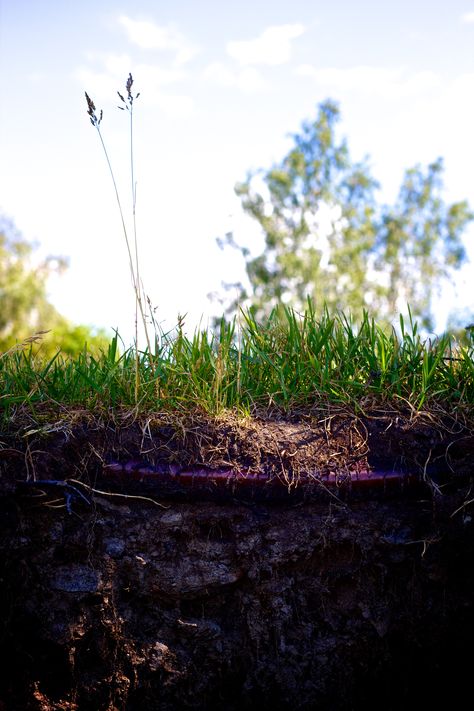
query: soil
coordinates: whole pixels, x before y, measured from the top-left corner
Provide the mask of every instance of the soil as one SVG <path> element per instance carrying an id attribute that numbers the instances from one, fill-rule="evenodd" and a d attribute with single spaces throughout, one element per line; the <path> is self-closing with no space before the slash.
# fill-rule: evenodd
<path id="1" fill-rule="evenodd" d="M 138 711 L 278 709 L 394 709 L 456 707 L 469 689 L 474 625 L 474 554 L 472 481 L 474 454 L 473 430 L 463 419 L 375 408 L 360 416 L 336 409 L 284 416 L 278 413 L 246 418 L 156 414 L 145 418 L 80 412 L 18 412 L 0 437 L 0 480 L 1 534 L 0 711 Z M 358 487 L 353 483 L 381 473 L 397 475 L 398 486 Z M 207 473 L 225 472 L 228 485 L 221 487 Z M 196 473 L 189 486 L 177 480 L 182 472 Z"/>

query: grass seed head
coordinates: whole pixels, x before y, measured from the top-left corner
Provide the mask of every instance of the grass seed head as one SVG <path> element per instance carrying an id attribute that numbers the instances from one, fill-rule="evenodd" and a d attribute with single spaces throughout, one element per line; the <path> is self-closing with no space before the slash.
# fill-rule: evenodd
<path id="1" fill-rule="evenodd" d="M 131 73 L 130 72 L 126 83 L 126 87 L 128 98 L 131 103 L 133 102 L 133 97 L 131 93 L 131 89 L 133 84 L 133 78 Z"/>
<path id="2" fill-rule="evenodd" d="M 88 108 L 87 114 L 89 115 L 91 123 L 94 127 L 99 128 L 103 116 L 103 112 L 101 109 L 99 117 L 96 113 L 96 108 L 94 102 L 85 91 L 85 95 Z"/>
<path id="3" fill-rule="evenodd" d="M 137 93 L 134 97 L 131 91 L 134 81 L 131 73 L 130 72 L 125 86 L 127 94 L 127 99 L 125 99 L 121 92 L 117 90 L 117 93 L 121 101 L 125 106 L 117 106 L 121 110 L 126 110 L 130 111 L 132 109 L 134 100 L 140 96 L 140 93 Z"/>

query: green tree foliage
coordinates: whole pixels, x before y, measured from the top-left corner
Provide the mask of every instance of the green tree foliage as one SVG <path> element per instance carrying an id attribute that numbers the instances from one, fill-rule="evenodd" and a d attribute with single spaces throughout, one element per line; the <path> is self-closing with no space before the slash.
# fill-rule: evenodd
<path id="1" fill-rule="evenodd" d="M 60 349 L 64 355 L 73 355 L 83 350 L 86 343 L 88 348 L 94 351 L 107 346 L 109 340 L 103 331 L 94 332 L 86 326 L 72 324 L 57 311 L 47 298 L 47 280 L 52 273 L 64 270 L 68 265 L 63 258 L 49 258 L 39 263 L 33 263 L 33 246 L 23 239 L 12 223 L 3 218 L 0 222 L 0 352 L 3 352 L 39 332 L 49 331 L 38 338 L 36 347 L 44 357 L 50 357 Z"/>
<path id="2" fill-rule="evenodd" d="M 336 130 L 340 110 L 334 102 L 327 100 L 320 105 L 315 121 L 304 121 L 300 132 L 293 135 L 293 146 L 281 162 L 270 169 L 253 172 L 235 188 L 245 212 L 257 221 L 265 236 L 265 249 L 256 257 L 246 248 L 238 247 L 244 256 L 250 291 L 239 284 L 237 298 L 231 306 L 232 311 L 239 304 L 251 305 L 259 316 L 282 303 L 301 309 L 309 297 L 319 309 L 325 303 L 331 312 L 343 308 L 359 319 L 364 309 L 369 309 L 381 321 L 391 321 L 408 302 L 413 315 L 426 327 L 433 327 L 432 300 L 442 284 L 466 259 L 461 239 L 463 231 L 474 215 L 465 201 L 446 205 L 442 197 L 442 162 L 440 158 L 425 169 L 417 166 L 406 171 L 396 202 L 392 206 L 378 204 L 376 197 L 378 183 L 372 178 L 366 160 L 355 164 L 351 159 L 346 141 L 337 139 Z M 237 246 L 230 233 L 226 243 Z"/>

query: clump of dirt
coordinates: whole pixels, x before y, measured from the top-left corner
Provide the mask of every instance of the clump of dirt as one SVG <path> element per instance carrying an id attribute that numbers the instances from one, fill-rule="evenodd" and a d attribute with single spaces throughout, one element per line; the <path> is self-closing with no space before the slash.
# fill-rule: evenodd
<path id="1" fill-rule="evenodd" d="M 42 424 L 16 418 L 15 428 L 2 434 L 0 516 L 1 538 L 0 707 L 1 711 L 172 711 L 182 709 L 239 711 L 243 709 L 398 709 L 459 704 L 469 683 L 474 609 L 474 547 L 471 482 L 474 441 L 468 426 L 407 413 L 374 411 L 364 417 L 335 412 L 247 419 L 194 417 L 186 419 L 159 414 L 135 421 L 80 413 L 68 418 L 45 416 Z M 334 489 L 325 496 L 244 502 L 237 496 L 226 501 L 171 499 L 105 485 L 104 466 L 111 461 L 139 461 L 160 471 L 174 466 L 243 469 L 305 478 L 306 473 L 379 469 L 417 474 L 425 488 L 356 498 Z"/>

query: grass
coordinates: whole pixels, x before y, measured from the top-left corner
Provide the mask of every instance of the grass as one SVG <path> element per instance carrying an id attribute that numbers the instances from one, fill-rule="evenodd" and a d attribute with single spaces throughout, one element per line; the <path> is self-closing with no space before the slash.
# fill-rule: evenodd
<path id="1" fill-rule="evenodd" d="M 131 194 L 131 203 L 133 234 L 133 249 L 129 236 L 121 198 L 118 189 L 114 172 L 106 145 L 101 130 L 101 124 L 103 116 L 102 109 L 98 114 L 94 102 L 85 91 L 85 96 L 87 107 L 87 112 L 92 126 L 96 129 L 108 168 L 113 187 L 127 251 L 129 267 L 135 301 L 135 344 L 138 345 L 138 315 L 140 315 L 149 351 L 151 346 L 145 307 L 146 299 L 140 275 L 140 268 L 136 216 L 136 184 L 135 177 L 133 120 L 134 102 L 141 94 L 132 95 L 132 89 L 134 81 L 131 72 L 126 80 L 125 91 L 126 98 L 119 92 L 117 92 L 122 105 L 117 108 L 128 113 L 130 125 L 129 139 Z M 139 379 L 140 371 L 138 357 L 138 347 L 135 351 L 135 399 L 138 400 Z"/>
<path id="2" fill-rule="evenodd" d="M 130 156 L 132 240 L 128 234 L 125 217 L 114 174 L 101 130 L 102 113 L 86 93 L 88 116 L 99 137 L 113 184 L 125 241 L 136 308 L 134 347 L 119 353 L 119 336 L 115 336 L 107 350 L 97 355 L 84 351 L 74 358 L 66 358 L 59 353 L 49 360 L 42 358 L 37 342 L 43 334 L 37 334 L 0 356 L 0 416 L 4 421 L 12 416 L 17 408 L 27 406 L 34 414 L 38 408 L 85 408 L 91 410 L 130 409 L 138 413 L 150 411 L 189 412 L 197 410 L 214 415 L 230 409 L 240 413 L 269 412 L 276 409 L 287 413 L 324 404 L 348 405 L 354 412 L 362 412 L 376 402 L 402 403 L 413 410 L 472 411 L 474 400 L 474 333 L 469 330 L 467 344 L 457 343 L 448 335 L 432 340 L 423 340 L 411 316 L 407 324 L 401 316 L 398 331 L 387 332 L 366 314 L 360 324 L 354 324 L 345 314 L 330 315 L 326 310 L 318 316 L 310 302 L 304 315 L 283 307 L 273 312 L 264 323 L 257 323 L 251 312 L 243 313 L 231 322 L 224 320 L 215 332 L 197 331 L 192 338 L 185 335 L 182 322 L 171 335 L 160 333 L 140 278 L 138 243 L 135 218 L 136 202 L 133 149 L 133 107 L 139 94 L 132 95 L 133 78 L 130 73 L 125 86 L 125 96 L 118 92 L 122 110 L 128 113 L 130 124 Z M 144 352 L 138 349 L 138 317 L 144 326 L 147 347 Z M 153 339 L 148 330 L 150 323 L 155 331 Z"/>
<path id="3" fill-rule="evenodd" d="M 342 314 L 331 316 L 327 312 L 318 318 L 310 305 L 303 315 L 287 308 L 271 314 L 265 323 L 257 323 L 250 313 L 242 314 L 241 320 L 223 321 L 215 332 L 196 331 L 193 337 L 186 337 L 181 323 L 173 334 L 162 335 L 153 354 L 147 350 L 137 354 L 133 347 L 120 354 L 118 335 L 113 338 L 107 350 L 98 356 L 84 351 L 73 359 L 58 355 L 48 361 L 41 360 L 41 350 L 34 352 L 30 342 L 0 357 L 0 407 L 3 418 L 9 418 L 19 405 L 28 406 L 34 413 L 39 403 L 97 410 L 130 408 L 137 412 L 156 411 L 191 411 L 198 409 L 213 416 L 229 409 L 244 413 L 278 410 L 288 413 L 324 404 L 345 405 L 359 413 L 374 403 L 404 403 L 414 410 L 442 409 L 449 413 L 454 408 L 472 412 L 474 401 L 474 345 L 456 345 L 448 335 L 432 340 L 422 340 L 415 323 L 406 324 L 400 318 L 400 332 L 387 333 L 366 315 L 357 326 Z M 138 399 L 136 388 L 136 363 L 140 369 Z"/>

